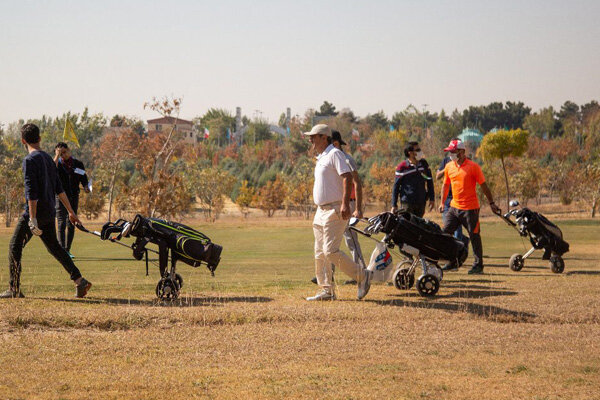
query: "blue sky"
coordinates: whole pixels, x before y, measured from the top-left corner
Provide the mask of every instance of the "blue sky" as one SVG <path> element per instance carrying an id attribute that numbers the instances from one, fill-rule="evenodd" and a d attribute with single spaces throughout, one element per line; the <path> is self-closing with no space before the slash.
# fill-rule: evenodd
<path id="1" fill-rule="evenodd" d="M 22 118 L 56 115 L 69 110 L 80 113 L 86 105 L 92 112 L 119 113 L 149 118 L 154 116 L 141 106 L 153 96 L 172 95 L 184 97 L 181 117 L 190 118 L 203 114 L 210 106 L 234 110 L 237 105 L 251 118 L 257 109 L 273 121 L 289 106 L 294 114 L 303 114 L 308 107 L 317 107 L 326 99 L 340 108 L 351 107 L 360 117 L 383 109 L 388 115 L 411 104 L 436 111 L 498 101 L 521 100 L 536 110 L 547 105 L 560 106 L 566 99 L 581 103 L 600 98 L 600 1 L 592 1 L 352 1 L 169 1 L 1 1 L 0 10 L 0 122 L 7 123 Z"/>

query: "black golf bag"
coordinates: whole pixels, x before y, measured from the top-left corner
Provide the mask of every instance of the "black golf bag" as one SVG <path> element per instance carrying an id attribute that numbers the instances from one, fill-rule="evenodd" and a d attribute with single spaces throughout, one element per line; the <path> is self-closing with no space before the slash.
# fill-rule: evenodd
<path id="1" fill-rule="evenodd" d="M 543 215 L 526 208 L 522 208 L 515 214 L 518 228 L 523 235 L 529 235 L 531 244 L 537 249 L 545 249 L 543 259 L 549 259 L 552 252 L 560 256 L 569 251 L 569 244 L 563 240 L 563 234 L 559 227 L 554 224 Z"/>
<path id="2" fill-rule="evenodd" d="M 541 259 L 550 260 L 550 267 L 553 273 L 563 273 L 565 265 L 561 255 L 569 251 L 569 245 L 563 238 L 563 234 L 559 227 L 554 224 L 541 214 L 533 211 L 526 207 L 512 209 L 505 214 L 498 213 L 507 223 L 515 228 L 523 238 L 528 236 L 533 247 L 524 254 L 513 254 L 509 261 L 509 268 L 515 271 L 519 271 L 523 268 L 525 260 L 537 249 L 544 249 L 544 254 Z M 511 201 L 511 207 L 515 207 L 519 206 L 518 201 Z M 515 222 L 511 221 L 511 216 L 515 216 Z"/>
<path id="3" fill-rule="evenodd" d="M 435 263 L 441 260 L 449 261 L 458 265 L 462 264 L 465 260 L 468 254 L 468 250 L 463 242 L 455 238 L 451 235 L 443 232 L 439 225 L 431 221 L 416 216 L 407 212 L 402 212 L 397 214 L 387 213 L 380 214 L 381 221 L 383 226 L 381 232 L 385 233 L 400 247 L 405 244 L 419 250 L 420 254 Z"/>
<path id="4" fill-rule="evenodd" d="M 213 243 L 206 235 L 188 226 L 179 223 L 153 218 L 145 218 L 138 214 L 133 220 L 130 234 L 137 238 L 133 245 L 134 255 L 135 259 L 142 259 L 145 247 L 148 242 L 159 245 L 159 252 L 162 246 L 171 250 L 171 258 L 174 260 L 180 260 L 196 268 L 204 263 L 213 274 L 219 263 L 222 247 Z M 164 272 L 161 266 L 161 276 Z"/>
<path id="5" fill-rule="evenodd" d="M 214 243 L 204 234 L 188 226 L 179 223 L 153 218 L 146 218 L 138 214 L 132 222 L 120 219 L 115 222 L 109 222 L 104 225 L 101 232 L 90 232 L 82 226 L 78 226 L 81 230 L 100 236 L 102 240 L 108 240 L 132 249 L 134 258 L 138 260 L 146 259 L 146 271 L 148 275 L 148 252 L 157 253 L 159 258 L 159 267 L 161 278 L 156 287 L 156 295 L 162 299 L 176 299 L 183 284 L 183 279 L 180 274 L 176 273 L 176 263 L 180 260 L 193 267 L 205 264 L 213 276 L 220 261 L 222 247 Z M 120 242 L 121 238 L 130 236 L 136 237 L 135 242 L 130 246 Z M 158 246 L 158 251 L 147 248 L 148 242 Z M 172 264 L 168 270 L 169 259 Z"/>

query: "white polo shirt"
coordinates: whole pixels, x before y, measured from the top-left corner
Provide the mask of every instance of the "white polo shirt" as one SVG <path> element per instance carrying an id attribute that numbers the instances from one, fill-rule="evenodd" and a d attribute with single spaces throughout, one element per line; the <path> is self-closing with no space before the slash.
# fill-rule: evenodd
<path id="1" fill-rule="evenodd" d="M 343 197 L 343 179 L 341 174 L 353 172 L 346 160 L 344 153 L 330 144 L 322 153 L 317 156 L 317 160 L 315 168 L 315 180 L 313 190 L 313 198 L 316 205 L 323 205 L 335 202 L 341 202 Z"/>

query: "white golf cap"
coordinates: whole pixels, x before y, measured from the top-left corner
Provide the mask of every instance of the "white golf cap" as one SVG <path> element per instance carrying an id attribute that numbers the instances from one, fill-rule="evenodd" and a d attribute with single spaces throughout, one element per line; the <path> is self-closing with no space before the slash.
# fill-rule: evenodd
<path id="1" fill-rule="evenodd" d="M 325 124 L 317 124 L 312 128 L 310 132 L 304 132 L 304 135 L 311 136 L 319 134 L 331 137 L 332 133 L 330 127 Z"/>

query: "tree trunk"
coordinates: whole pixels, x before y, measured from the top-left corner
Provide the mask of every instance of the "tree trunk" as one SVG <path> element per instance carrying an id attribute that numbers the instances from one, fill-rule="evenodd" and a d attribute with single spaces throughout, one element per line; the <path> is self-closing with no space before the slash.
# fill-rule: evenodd
<path id="1" fill-rule="evenodd" d="M 504 159 L 502 156 L 500 159 L 504 174 L 505 179 L 506 191 L 506 204 L 507 202 L 506 209 L 508 210 L 510 209 L 509 205 L 510 199 L 509 185 L 508 178 L 504 161 Z"/>
<path id="2" fill-rule="evenodd" d="M 595 218 L 596 210 L 598 203 L 598 197 L 594 196 L 592 203 L 591 212 L 591 218 Z"/>

